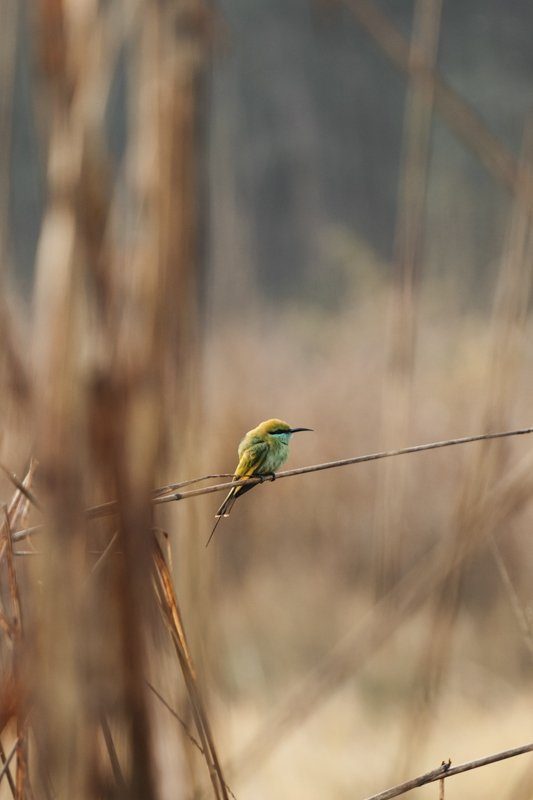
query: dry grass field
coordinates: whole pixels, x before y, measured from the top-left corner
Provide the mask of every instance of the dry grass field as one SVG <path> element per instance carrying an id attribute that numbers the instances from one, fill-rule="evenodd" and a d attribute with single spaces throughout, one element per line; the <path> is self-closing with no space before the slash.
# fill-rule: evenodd
<path id="1" fill-rule="evenodd" d="M 441 3 L 416 1 L 411 42 L 371 0 L 349 0 L 346 9 L 407 82 L 393 254 L 390 260 L 343 224 L 312 232 L 321 245 L 300 292 L 276 293 L 254 273 L 254 251 L 244 231 L 251 209 L 218 201 L 238 171 L 224 151 L 214 152 L 206 86 L 213 55 L 232 47 L 228 31 L 201 1 L 112 3 L 43 0 L 32 8 L 7 2 L 0 38 L 0 343 L 0 800 L 113 800 L 366 798 L 448 761 L 455 765 L 530 743 L 533 651 L 533 433 L 481 441 L 296 475 L 260 485 L 240 500 L 205 549 L 221 493 L 183 496 L 199 477 L 233 473 L 239 439 L 262 419 L 275 416 L 314 430 L 293 438 L 288 469 L 471 435 L 527 429 L 533 424 L 533 322 L 530 311 L 532 236 L 531 124 L 525 120 L 521 156 L 511 153 L 458 93 L 436 73 Z M 435 266 L 436 241 L 424 238 L 434 109 L 489 177 L 508 193 L 497 250 L 475 279 L 461 262 L 450 275 Z M 11 226 L 15 213 L 10 179 L 19 82 L 22 41 L 31 54 L 30 96 L 42 175 L 42 212 L 30 280 L 21 282 Z M 412 790 L 420 798 L 527 800 L 533 796 L 533 756 L 524 754 Z M 121 102 L 122 144 L 119 156 L 110 119 Z M 273 264 L 272 276 L 296 267 Z M 453 210 L 469 217 L 458 198 Z"/>

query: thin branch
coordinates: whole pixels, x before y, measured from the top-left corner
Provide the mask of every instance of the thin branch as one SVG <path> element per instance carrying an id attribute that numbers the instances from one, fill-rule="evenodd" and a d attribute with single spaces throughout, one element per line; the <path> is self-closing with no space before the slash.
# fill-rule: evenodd
<path id="1" fill-rule="evenodd" d="M 204 755 L 204 749 L 198 741 L 193 735 L 185 722 L 148 680 L 145 680 L 146 684 L 152 692 L 179 723 L 187 737 L 196 748 Z"/>
<path id="2" fill-rule="evenodd" d="M 6 775 L 10 788 L 13 797 L 16 798 L 16 788 L 15 783 L 8 764 L 7 763 L 6 771 Z M 2 765 L 6 765 L 6 760 L 7 762 L 5 751 L 2 743 L 0 741 L 0 758 L 2 762 Z"/>
<path id="3" fill-rule="evenodd" d="M 6 467 L 0 463 L 0 468 L 6 475 L 16 488 L 21 493 L 38 509 L 41 510 L 38 502 L 31 490 L 25 486 L 23 482 L 19 480 L 17 476 Z"/>
<path id="4" fill-rule="evenodd" d="M 20 646 L 22 635 L 22 616 L 20 596 L 13 556 L 13 545 L 10 519 L 7 507 L 3 505 L 6 545 L 6 555 L 9 592 L 11 599 L 12 611 L 14 618 L 12 623 L 13 629 L 13 668 L 16 672 L 19 668 Z M 17 798 L 22 798 L 26 795 L 30 796 L 28 789 L 28 744 L 27 740 L 28 730 L 27 717 L 22 716 L 20 708 L 16 716 L 17 736 L 17 758 L 15 784 Z M 26 486 L 19 490 L 26 496 Z"/>
<path id="5" fill-rule="evenodd" d="M 189 730 L 189 728 L 183 720 L 165 699 L 148 680 L 145 680 L 147 686 L 171 714 L 180 724 L 185 734 L 191 742 L 199 751 L 203 755 L 205 755 L 204 750 L 201 745 Z M 236 800 L 235 795 L 227 784 L 225 784 L 228 792 L 234 800 Z"/>
<path id="6" fill-rule="evenodd" d="M 12 541 L 15 542 L 27 538 L 33 534 L 39 532 L 43 529 L 44 525 L 43 524 L 39 524 L 34 526 L 23 529 L 12 533 Z"/>
<path id="7" fill-rule="evenodd" d="M 382 459 L 470 443 L 523 435 L 533 434 L 533 426 L 509 431 L 482 434 L 440 441 L 393 450 L 383 451 L 279 472 L 272 475 L 244 479 L 223 483 L 179 493 L 175 492 L 161 497 L 155 497 L 152 501 L 154 505 L 182 500 L 201 495 L 224 491 L 230 488 L 247 484 L 253 485 L 278 479 Z M 117 512 L 117 501 L 110 501 L 105 503 L 90 507 L 85 512 L 90 519 L 113 514 Z M 13 533 L 13 541 L 19 541 L 34 532 L 40 530 L 42 526 L 33 527 Z M 203 479 L 208 476 L 201 479 L 193 479 L 189 482 Z"/>
<path id="8" fill-rule="evenodd" d="M 179 493 L 175 493 L 153 500 L 154 504 L 158 504 L 186 499 L 190 497 L 224 491 L 237 486 L 248 484 L 256 484 L 268 481 L 345 466 L 408 454 L 475 442 L 529 434 L 533 433 L 533 426 L 509 431 L 490 433 L 445 440 L 393 450 L 384 451 L 279 472 L 272 475 L 243 479 Z M 88 509 L 87 513 L 91 516 L 100 516 L 100 508 L 104 513 L 112 513 L 109 509 L 112 504 L 108 503 Z"/>
<path id="9" fill-rule="evenodd" d="M 233 473 L 216 473 L 207 475 L 197 478 L 191 479 L 176 483 L 172 483 L 154 490 L 153 494 L 156 496 L 182 488 L 189 485 L 211 479 L 224 477 L 231 478 L 235 477 Z"/>
<path id="10" fill-rule="evenodd" d="M 20 637 L 22 623 L 20 598 L 13 558 L 12 536 L 9 518 L 6 505 L 2 509 L 4 518 L 6 545 L 7 568 L 9 592 L 11 600 L 13 617 L 12 622 L 13 635 L 17 641 Z"/>
<path id="11" fill-rule="evenodd" d="M 23 524 L 25 524 L 31 502 L 22 491 L 17 490 L 8 506 L 8 513 L 12 532 Z M 31 493 L 33 481 L 33 477 L 38 465 L 37 460 L 31 456 L 29 465 L 25 475 L 22 481 L 22 485 L 24 489 Z"/>
<path id="12" fill-rule="evenodd" d="M 192 661 L 172 580 L 159 543 L 154 535 L 153 548 L 154 574 L 154 587 L 163 617 L 168 627 L 174 644 L 191 704 L 191 708 L 202 747 L 204 756 L 211 780 L 215 796 L 224 800 L 228 800 L 228 788 L 223 774 L 211 731 L 211 727 L 198 686 L 195 672 Z"/>
<path id="13" fill-rule="evenodd" d="M 17 750 L 16 781 L 17 800 L 33 800 L 33 794 L 30 783 L 29 774 L 28 731 L 29 733 L 28 718 L 21 719 L 20 712 L 17 718 L 18 745 Z"/>
<path id="14" fill-rule="evenodd" d="M 19 525 L 25 522 L 30 501 L 27 497 L 27 492 L 29 492 L 32 482 L 34 473 L 38 462 L 32 457 L 27 472 L 22 482 L 21 489 L 17 489 L 8 506 L 7 513 L 11 530 L 11 542 L 16 541 L 14 531 Z M 0 548 L 0 562 L 4 556 L 7 539 L 5 539 L 3 544 Z M 27 535 L 32 533 L 33 529 L 29 528 Z M 13 476 L 17 483 L 19 479 Z"/>
<path id="15" fill-rule="evenodd" d="M 87 577 L 94 576 L 102 568 L 103 564 L 110 553 L 115 543 L 118 538 L 119 532 L 116 530 L 109 542 L 105 548 L 101 553 L 91 569 L 90 574 L 91 575 Z"/>
<path id="16" fill-rule="evenodd" d="M 14 743 L 13 747 L 7 756 L 0 771 L 0 782 L 6 773 L 8 771 L 9 765 L 15 754 L 17 750 L 19 743 L 19 739 L 17 738 Z"/>
<path id="17" fill-rule="evenodd" d="M 497 542 L 493 534 L 488 537 L 488 544 L 496 566 L 506 592 L 519 629 L 522 635 L 523 640 L 531 656 L 533 656 L 533 635 L 527 614 L 521 602 L 513 583 L 506 565 Z"/>
<path id="18" fill-rule="evenodd" d="M 121 793 L 125 795 L 127 787 L 120 764 L 114 743 L 108 721 L 106 715 L 101 711 L 100 718 L 100 725 L 101 729 L 108 753 L 112 770 L 114 776 L 115 782 Z"/>
<path id="19" fill-rule="evenodd" d="M 452 767 L 451 761 L 443 762 L 438 768 L 389 789 L 383 792 L 370 796 L 365 800 L 389 800 L 405 793 L 415 788 L 468 771 L 533 751 L 533 743 L 529 743 L 509 750 L 504 751 Z"/>

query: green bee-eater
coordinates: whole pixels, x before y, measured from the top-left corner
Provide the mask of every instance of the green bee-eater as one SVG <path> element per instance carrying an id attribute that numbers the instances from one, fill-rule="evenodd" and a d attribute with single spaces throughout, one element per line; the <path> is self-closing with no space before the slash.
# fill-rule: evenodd
<path id="1" fill-rule="evenodd" d="M 234 474 L 234 480 L 255 476 L 272 476 L 284 463 L 288 456 L 288 448 L 291 437 L 295 432 L 313 430 L 308 428 L 292 428 L 284 421 L 277 419 L 270 419 L 260 423 L 257 427 L 247 432 L 238 447 L 239 462 Z M 238 486 L 231 489 L 215 515 L 216 522 L 206 546 L 211 539 L 221 517 L 228 517 L 236 499 L 253 488 L 256 484 Z"/>

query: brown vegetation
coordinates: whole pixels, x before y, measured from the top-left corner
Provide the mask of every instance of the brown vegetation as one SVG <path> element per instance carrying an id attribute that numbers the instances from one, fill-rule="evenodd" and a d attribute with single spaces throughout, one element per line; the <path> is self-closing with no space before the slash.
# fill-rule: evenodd
<path id="1" fill-rule="evenodd" d="M 524 435 L 314 472 L 258 487 L 221 524 L 208 551 L 204 547 L 218 499 L 209 494 L 174 503 L 154 503 L 154 487 L 186 482 L 202 474 L 231 475 L 238 438 L 261 419 L 277 416 L 316 431 L 292 443 L 291 468 L 438 440 L 529 427 L 533 384 L 529 304 L 532 235 L 531 126 L 526 123 L 521 160 L 513 158 L 436 71 L 440 2 L 418 2 L 411 46 L 367 0 L 349 0 L 357 19 L 411 82 L 404 127 L 404 161 L 393 281 L 348 231 L 334 230 L 324 240 L 324 264 L 337 260 L 345 289 L 334 311 L 308 302 L 272 307 L 251 280 L 240 289 L 246 300 L 231 320 L 208 291 L 201 313 L 199 236 L 204 232 L 200 110 L 205 61 L 220 26 L 198 0 L 181 3 L 65 3 L 41 0 L 32 11 L 40 127 L 47 190 L 31 307 L 15 296 L 5 267 L 0 302 L 0 498 L 0 796 L 17 800 L 208 797 L 363 797 L 445 761 L 467 762 L 497 751 L 529 752 L 533 641 L 531 536 L 532 440 Z M 512 195 L 513 205 L 489 309 L 466 304 L 456 281 L 428 276 L 422 235 L 433 104 Z M 530 796 L 531 758 L 527 756 L 461 775 L 440 785 L 448 798 L 487 796 L 524 800 Z M 106 132 L 106 109 L 118 60 L 124 60 L 128 122 L 124 158 L 114 161 Z M 9 263 L 7 186 L 1 185 L 0 256 Z M 2 86 L 11 80 L 14 52 L 3 50 Z M 2 160 L 8 143 L 8 102 L 0 115 Z M 431 772 L 431 781 L 464 771 L 453 767 Z M 16 6 L 8 3 L 10 27 L 17 26 Z M 109 501 L 105 515 L 86 511 Z"/>

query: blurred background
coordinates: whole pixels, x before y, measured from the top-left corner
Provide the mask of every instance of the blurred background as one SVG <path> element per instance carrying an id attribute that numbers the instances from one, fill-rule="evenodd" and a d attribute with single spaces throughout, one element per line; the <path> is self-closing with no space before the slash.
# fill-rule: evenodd
<path id="1" fill-rule="evenodd" d="M 196 717 L 163 637 L 142 601 L 151 586 L 142 571 L 147 525 L 165 531 L 164 543 L 225 778 L 237 798 L 363 798 L 450 759 L 459 763 L 530 741 L 533 646 L 532 449 L 528 437 L 475 444 L 305 475 L 262 486 L 241 500 L 205 550 L 219 494 L 166 504 L 150 515 L 150 488 L 235 468 L 238 441 L 268 416 L 315 429 L 292 440 L 289 468 L 408 445 L 530 425 L 533 394 L 530 299 L 532 263 L 533 7 L 525 0 L 245 0 L 113 3 L 42 0 L 38 4 L 5 3 L 0 41 L 0 249 L 3 267 L 0 461 L 21 476 L 35 454 L 53 557 L 14 559 L 30 607 L 28 633 L 61 614 L 56 581 L 76 565 L 67 590 L 74 593 L 115 528 L 93 530 L 91 549 L 79 513 L 89 505 L 118 497 L 126 572 L 119 597 L 105 583 L 63 619 L 63 646 L 34 645 L 57 679 L 35 691 L 61 700 L 64 737 L 75 723 L 80 691 L 94 707 L 106 706 L 119 729 L 137 695 L 127 691 L 131 653 L 141 653 L 160 689 L 193 730 Z M 57 797 L 208 797 L 207 771 L 176 722 L 173 742 L 148 702 L 154 769 L 142 792 L 135 776 L 136 738 L 117 733 L 119 755 L 131 770 L 129 792 L 104 778 L 96 788 L 86 777 L 62 775 L 60 743 L 42 729 Z M 533 762 L 525 756 L 448 780 L 447 798 L 531 798 Z M 111 631 L 99 637 L 110 596 L 116 613 L 138 614 L 138 641 L 124 636 L 123 689 L 108 687 Z M 80 620 L 93 625 L 86 665 L 64 658 Z M 37 622 L 35 597 L 50 590 L 48 621 Z M 81 737 L 72 761 L 85 759 L 88 739 Z M 438 796 L 436 786 L 416 790 L 421 798 Z M 1 483 L 3 503 L 13 490 L 7 478 Z"/>

